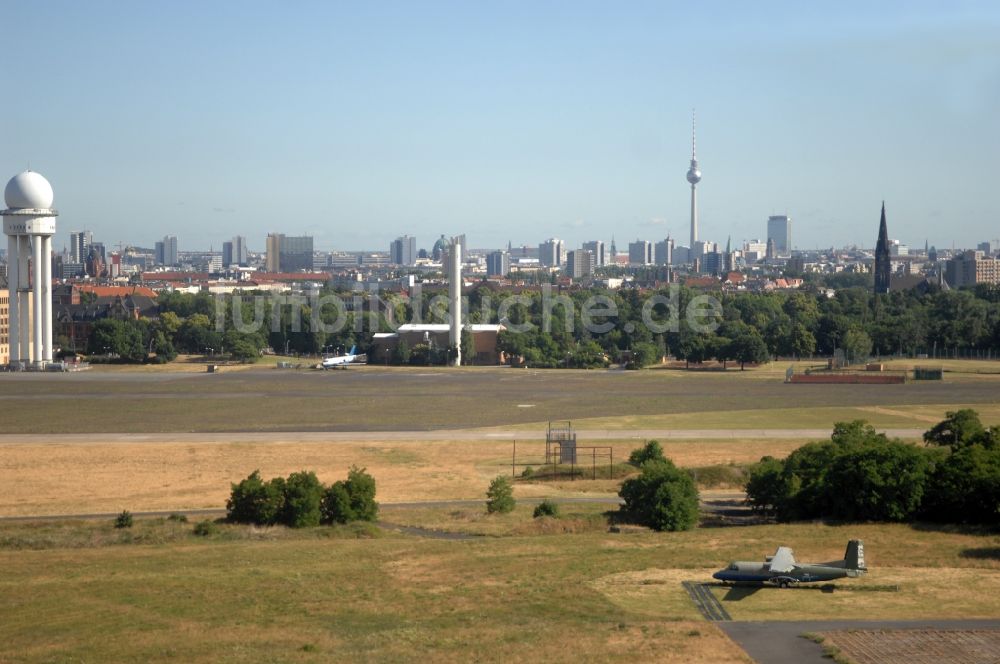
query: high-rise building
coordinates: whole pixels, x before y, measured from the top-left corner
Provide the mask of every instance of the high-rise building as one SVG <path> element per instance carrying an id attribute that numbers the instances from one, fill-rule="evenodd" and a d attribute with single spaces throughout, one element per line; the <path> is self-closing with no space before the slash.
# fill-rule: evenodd
<path id="1" fill-rule="evenodd" d="M 964 251 L 946 262 L 945 279 L 950 287 L 957 288 L 979 284 L 1000 284 L 1000 259 L 989 257 L 983 257 L 982 252 L 972 251 Z"/>
<path id="2" fill-rule="evenodd" d="M 777 252 L 780 254 L 786 254 L 790 252 L 792 248 L 791 229 L 791 218 L 786 215 L 769 216 L 767 227 L 767 240 L 774 239 Z"/>
<path id="3" fill-rule="evenodd" d="M 158 265 L 171 266 L 177 265 L 178 261 L 177 240 L 176 236 L 165 236 L 162 241 L 156 242 L 155 249 L 155 260 Z M 102 258 L 104 258 L 102 248 Z"/>
<path id="4" fill-rule="evenodd" d="M 390 261 L 396 265 L 411 266 L 415 264 L 417 255 L 416 244 L 416 238 L 408 235 L 404 235 L 395 239 L 390 246 Z"/>
<path id="5" fill-rule="evenodd" d="M 875 253 L 874 274 L 874 294 L 883 294 L 888 293 L 890 286 L 891 271 L 889 241 L 888 237 L 884 201 L 882 205 L 879 232 Z"/>
<path id="6" fill-rule="evenodd" d="M 244 236 L 234 236 L 232 239 L 232 263 L 242 266 L 248 265 L 249 261 L 249 254 L 246 239 Z"/>
<path id="7" fill-rule="evenodd" d="M 280 271 L 285 272 L 312 271 L 313 267 L 313 238 L 309 236 L 282 236 L 280 251 Z"/>
<path id="8" fill-rule="evenodd" d="M 721 251 L 709 251 L 703 258 L 701 265 L 701 271 L 712 276 L 718 276 L 722 274 L 723 264 L 723 255 Z"/>
<path id="9" fill-rule="evenodd" d="M 629 243 L 629 263 L 635 265 L 649 265 L 653 264 L 652 242 L 638 239 L 634 242 Z"/>
<path id="10" fill-rule="evenodd" d="M 593 275 L 596 262 L 596 258 L 593 252 L 587 249 L 580 249 L 571 251 L 567 253 L 567 260 L 566 264 L 565 275 L 575 279 L 584 278 Z"/>
<path id="11" fill-rule="evenodd" d="M 267 235 L 266 242 L 266 249 L 265 268 L 267 272 L 276 273 L 281 271 L 281 252 L 284 236 L 283 234 L 277 234 L 273 233 Z"/>
<path id="12" fill-rule="evenodd" d="M 83 264 L 89 254 L 89 248 L 93 241 L 92 233 L 89 231 L 75 231 L 70 233 L 70 240 L 71 262 Z"/>
<path id="13" fill-rule="evenodd" d="M 607 262 L 607 258 L 605 254 L 605 246 L 603 241 L 596 240 L 583 243 L 582 248 L 585 250 L 592 252 L 597 267 L 603 267 Z"/>
<path id="14" fill-rule="evenodd" d="M 552 238 L 539 245 L 538 249 L 540 265 L 547 267 L 560 267 L 564 261 L 564 242 L 556 238 Z"/>
<path id="15" fill-rule="evenodd" d="M 692 154 L 689 168 L 686 177 L 691 186 L 691 195 L 690 246 L 693 248 L 698 240 L 698 222 L 697 209 L 696 186 L 702 179 L 702 175 L 699 169 L 696 153 L 696 127 L 694 114 L 692 114 Z"/>
<path id="16" fill-rule="evenodd" d="M 487 255 L 487 275 L 504 277 L 508 275 L 510 271 L 510 256 L 508 252 L 504 251 L 494 251 Z"/>
<path id="17" fill-rule="evenodd" d="M 654 249 L 654 261 L 656 265 L 671 265 L 673 262 L 674 240 L 668 236 L 665 240 L 656 243 Z"/>
<path id="18" fill-rule="evenodd" d="M 224 241 L 222 247 L 222 255 L 221 262 L 223 268 L 229 268 L 233 263 L 233 242 L 229 241 Z"/>

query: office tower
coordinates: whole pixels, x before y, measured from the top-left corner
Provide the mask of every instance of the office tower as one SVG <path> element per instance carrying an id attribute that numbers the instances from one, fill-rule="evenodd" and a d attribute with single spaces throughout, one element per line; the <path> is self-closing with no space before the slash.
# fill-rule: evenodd
<path id="1" fill-rule="evenodd" d="M 629 263 L 635 265 L 649 265 L 653 264 L 652 243 L 648 241 L 637 239 L 635 242 L 629 243 Z"/>
<path id="2" fill-rule="evenodd" d="M 415 264 L 417 254 L 415 237 L 405 235 L 395 239 L 390 246 L 390 261 L 396 265 L 411 266 Z"/>
<path id="3" fill-rule="evenodd" d="M 89 231 L 76 231 L 70 233 L 70 240 L 71 262 L 83 264 L 89 254 L 89 248 L 93 241 L 92 233 Z"/>
<path id="4" fill-rule="evenodd" d="M 673 262 L 674 244 L 674 240 L 668 236 L 664 241 L 657 242 L 654 249 L 654 261 L 656 265 L 671 265 Z"/>
<path id="5" fill-rule="evenodd" d="M 313 271 L 313 238 L 309 236 L 287 236 L 283 235 L 280 242 L 279 257 L 280 272 Z"/>
<path id="6" fill-rule="evenodd" d="M 605 253 L 605 246 L 603 241 L 595 241 L 597 240 L 583 243 L 582 248 L 593 253 L 596 267 L 603 267 L 607 261 Z"/>
<path id="7" fill-rule="evenodd" d="M 564 261 L 564 245 L 563 241 L 556 238 L 552 238 L 539 245 L 538 249 L 540 265 L 547 267 L 559 267 Z"/>
<path id="8" fill-rule="evenodd" d="M 233 242 L 229 241 L 224 241 L 222 247 L 222 258 L 221 260 L 223 268 L 229 268 L 233 263 Z"/>
<path id="9" fill-rule="evenodd" d="M 504 277 L 508 275 L 510 271 L 510 256 L 508 252 L 504 251 L 494 251 L 487 255 L 487 275 Z"/>
<path id="10" fill-rule="evenodd" d="M 593 275 L 596 262 L 596 258 L 593 252 L 587 249 L 569 251 L 567 255 L 566 267 L 564 274 L 574 279 L 584 278 Z"/>
<path id="11" fill-rule="evenodd" d="M 786 254 L 790 252 L 792 248 L 791 231 L 791 219 L 786 215 L 769 216 L 767 227 L 767 240 L 774 239 L 776 249 L 779 254 Z"/>

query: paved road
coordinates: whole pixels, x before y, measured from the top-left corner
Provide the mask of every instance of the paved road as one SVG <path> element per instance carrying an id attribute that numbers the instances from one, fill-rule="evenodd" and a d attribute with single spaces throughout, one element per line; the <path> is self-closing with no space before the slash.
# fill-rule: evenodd
<path id="1" fill-rule="evenodd" d="M 469 429 L 421 431 L 297 432 L 158 433 L 126 434 L 122 433 L 84 434 L 0 434 L 0 444 L 28 443 L 37 444 L 52 443 L 56 444 L 157 443 L 227 443 L 231 442 L 252 443 L 264 443 L 277 440 L 302 442 L 427 441 L 524 440 L 541 440 L 545 438 L 544 429 L 502 431 Z M 576 429 L 577 439 L 583 441 L 640 439 L 683 440 L 710 440 L 825 439 L 830 437 L 831 429 Z M 924 434 L 924 429 L 882 429 L 889 437 L 919 438 Z"/>
<path id="2" fill-rule="evenodd" d="M 830 659 L 822 657 L 822 646 L 801 637 L 803 633 L 858 629 L 913 629 L 928 628 L 945 630 L 950 629 L 1000 629 L 1000 620 L 926 620 L 922 621 L 807 621 L 785 622 L 780 621 L 756 622 L 718 622 L 714 623 L 739 645 L 759 664 L 829 664 Z"/>

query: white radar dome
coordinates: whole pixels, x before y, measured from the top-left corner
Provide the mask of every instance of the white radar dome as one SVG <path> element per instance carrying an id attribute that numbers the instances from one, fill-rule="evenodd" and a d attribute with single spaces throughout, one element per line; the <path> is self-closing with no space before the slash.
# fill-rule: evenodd
<path id="1" fill-rule="evenodd" d="M 25 171 L 13 177 L 8 183 L 5 189 L 5 201 L 8 208 L 15 209 L 21 208 L 36 209 L 51 209 L 54 196 L 50 183 L 41 175 L 32 171 Z"/>

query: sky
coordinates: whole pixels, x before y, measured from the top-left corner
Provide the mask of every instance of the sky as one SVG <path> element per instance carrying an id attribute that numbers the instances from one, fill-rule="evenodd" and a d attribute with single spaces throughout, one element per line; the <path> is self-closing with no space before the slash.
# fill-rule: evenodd
<path id="1" fill-rule="evenodd" d="M 33 168 L 51 180 L 60 214 L 55 249 L 68 245 L 68 231 L 89 229 L 100 242 L 150 247 L 165 235 L 177 235 L 179 250 L 218 249 L 234 235 L 245 235 L 252 250 L 263 250 L 267 232 L 314 235 L 317 250 L 385 250 L 397 235 L 411 234 L 427 249 L 440 234 L 466 234 L 471 248 L 534 245 L 554 235 L 572 248 L 590 239 L 659 240 L 668 234 L 688 244 L 692 108 L 697 112 L 701 238 L 724 243 L 764 237 L 769 214 L 789 214 L 796 248 L 875 245 L 880 205 L 885 199 L 890 236 L 913 246 L 963 247 L 1000 236 L 1000 2 L 719 3 L 546 1 L 468 2 L 51 2 L 5 3 L 0 115 L 0 176 Z"/>

